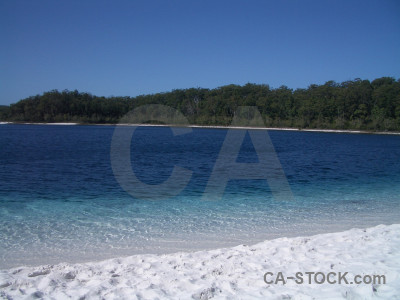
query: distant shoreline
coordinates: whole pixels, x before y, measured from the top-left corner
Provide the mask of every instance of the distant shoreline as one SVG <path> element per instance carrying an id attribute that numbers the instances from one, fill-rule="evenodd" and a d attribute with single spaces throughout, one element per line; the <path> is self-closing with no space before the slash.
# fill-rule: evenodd
<path id="1" fill-rule="evenodd" d="M 259 130 L 266 130 L 287 131 L 310 132 L 333 133 L 361 134 L 368 134 L 391 135 L 400 135 L 400 132 L 394 131 L 375 131 L 367 130 L 325 129 L 310 129 L 308 128 L 304 129 L 288 127 L 250 127 L 211 125 L 190 125 L 186 126 L 182 125 L 152 124 L 132 124 L 128 123 L 104 124 L 74 123 L 75 122 L 46 123 L 40 122 L 36 123 L 32 122 L 0 122 L 0 125 L 14 124 L 15 125 L 42 125 L 65 126 L 71 126 L 75 125 L 88 126 L 129 126 L 152 127 L 184 127 L 193 128 L 216 129 L 236 129 Z"/>

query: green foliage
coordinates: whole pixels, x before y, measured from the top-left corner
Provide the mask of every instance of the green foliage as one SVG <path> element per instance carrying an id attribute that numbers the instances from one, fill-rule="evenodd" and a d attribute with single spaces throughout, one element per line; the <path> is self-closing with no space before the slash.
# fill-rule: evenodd
<path id="1" fill-rule="evenodd" d="M 273 89 L 266 85 L 253 84 L 249 83 L 243 86 L 235 85 L 229 85 L 210 90 L 199 88 L 176 90 L 170 92 L 132 97 L 100 97 L 85 93 L 65 90 L 61 92 L 54 90 L 22 100 L 8 107 L 0 107 L 0 120 L 5 120 L 19 122 L 68 122 L 91 123 L 117 123 L 128 111 L 145 104 L 163 104 L 177 109 L 185 115 L 191 124 L 208 125 L 229 125 L 236 111 L 238 106 L 257 106 L 267 126 L 276 127 L 349 129 L 380 130 L 400 130 L 400 81 L 390 77 L 382 77 L 372 81 L 357 79 L 340 83 L 329 81 L 322 85 L 311 84 L 307 89 L 292 90 L 285 86 Z"/>
<path id="2" fill-rule="evenodd" d="M 9 118 L 10 114 L 10 108 L 8 106 L 0 105 L 0 121 L 5 120 L 7 120 Z"/>

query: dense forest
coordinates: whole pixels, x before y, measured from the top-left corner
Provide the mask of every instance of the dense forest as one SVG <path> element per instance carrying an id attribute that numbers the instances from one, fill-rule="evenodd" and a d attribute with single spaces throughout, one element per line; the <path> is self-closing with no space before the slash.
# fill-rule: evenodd
<path id="1" fill-rule="evenodd" d="M 257 106 L 265 121 L 265 126 L 276 127 L 350 129 L 379 130 L 393 130 L 400 131 L 400 80 L 390 77 L 382 77 L 372 81 L 357 79 L 340 83 L 329 81 L 322 85 L 311 84 L 307 89 L 299 89 L 293 90 L 285 86 L 273 88 L 263 84 L 229 85 L 213 89 L 194 88 L 174 90 L 170 92 L 132 97 L 100 97 L 89 94 L 66 90 L 62 91 L 52 90 L 43 94 L 29 97 L 9 106 L 0 106 L 0 120 L 16 122 L 68 122 L 91 123 L 116 123 L 127 112 L 144 104 L 162 104 L 170 106 L 179 110 L 186 116 L 191 124 L 206 125 L 229 125 L 238 106 Z"/>

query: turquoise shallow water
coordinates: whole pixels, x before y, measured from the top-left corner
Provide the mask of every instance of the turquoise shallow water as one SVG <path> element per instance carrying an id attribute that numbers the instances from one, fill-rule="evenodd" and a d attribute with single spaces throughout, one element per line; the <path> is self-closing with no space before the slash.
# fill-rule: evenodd
<path id="1" fill-rule="evenodd" d="M 268 132 L 294 196 L 293 201 L 276 201 L 272 196 L 269 185 L 263 180 L 230 180 L 220 201 L 203 201 L 202 197 L 228 130 L 220 129 L 194 129 L 188 134 L 175 136 L 168 127 L 141 127 L 136 130 L 131 143 L 131 157 L 135 175 L 146 184 L 160 184 L 169 178 L 175 164 L 192 171 L 190 182 L 178 196 L 165 200 L 151 201 L 134 198 L 122 189 L 113 175 L 110 160 L 111 142 L 114 126 L 56 126 L 34 125 L 0 125 L 0 268 L 50 263 L 87 261 L 139 253 L 161 253 L 222 247 L 255 242 L 276 237 L 305 235 L 400 222 L 400 136 L 274 131 Z M 250 138 L 247 134 L 236 162 L 250 163 L 259 161 Z"/>

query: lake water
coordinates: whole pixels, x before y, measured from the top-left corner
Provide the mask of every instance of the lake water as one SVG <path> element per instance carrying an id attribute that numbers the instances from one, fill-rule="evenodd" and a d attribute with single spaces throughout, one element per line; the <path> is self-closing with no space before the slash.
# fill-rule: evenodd
<path id="1" fill-rule="evenodd" d="M 142 182 L 154 185 L 163 183 L 170 175 L 175 165 L 192 171 L 190 182 L 180 194 L 167 200 L 150 201 L 133 197 L 121 188 L 114 176 L 110 160 L 110 150 L 114 126 L 73 126 L 15 125 L 6 124 L 0 127 L 0 269 L 16 266 L 88 261 L 141 253 L 162 253 L 223 247 L 252 243 L 277 237 L 306 235 L 400 222 L 400 136 L 388 135 L 349 134 L 281 131 L 268 131 L 294 197 L 289 201 L 275 201 L 266 180 L 230 180 L 220 201 L 203 201 L 202 197 L 228 130 L 194 128 L 189 134 L 174 136 L 169 127 L 139 127 L 133 134 L 131 156 L 134 173 Z M 250 163 L 259 161 L 250 138 L 247 134 L 236 162 Z"/>

